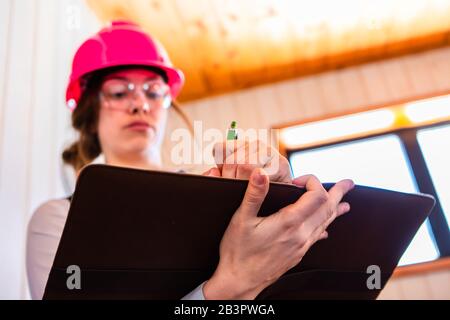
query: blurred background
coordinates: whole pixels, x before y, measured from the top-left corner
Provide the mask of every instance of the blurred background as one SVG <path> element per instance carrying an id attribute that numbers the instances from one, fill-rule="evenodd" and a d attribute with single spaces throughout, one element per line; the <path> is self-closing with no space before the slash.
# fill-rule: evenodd
<path id="1" fill-rule="evenodd" d="M 237 120 L 240 128 L 258 128 L 275 129 L 274 141 L 290 161 L 295 175 L 314 173 L 323 181 L 335 181 L 341 178 L 352 178 L 356 183 L 407 192 L 422 192 L 434 195 L 439 200 L 430 217 L 420 229 L 379 299 L 450 299 L 450 36 L 450 0 L 314 0 L 194 0 L 1 0 L 0 5 L 0 299 L 25 299 L 29 297 L 25 272 L 24 256 L 26 227 L 32 213 L 43 201 L 71 194 L 74 178 L 62 164 L 61 151 L 76 137 L 70 126 L 70 113 L 65 106 L 64 97 L 72 57 L 77 47 L 89 36 L 113 19 L 127 19 L 139 24 L 163 43 L 175 65 L 185 71 L 187 82 L 179 100 L 192 121 L 201 120 L 204 128 L 226 129 L 231 120 Z M 175 166 L 170 160 L 171 141 L 167 137 L 163 149 L 163 160 L 167 169 Z M 171 114 L 166 134 L 185 124 L 175 114 Z M 199 166 L 190 170 L 197 173 L 204 169 Z"/>

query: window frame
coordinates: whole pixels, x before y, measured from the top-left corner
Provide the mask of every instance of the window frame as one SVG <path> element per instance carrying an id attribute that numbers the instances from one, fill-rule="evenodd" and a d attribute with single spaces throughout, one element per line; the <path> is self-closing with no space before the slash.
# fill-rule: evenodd
<path id="1" fill-rule="evenodd" d="M 434 238 L 439 255 L 438 259 L 450 257 L 450 240 L 449 221 L 447 221 L 430 173 L 422 150 L 421 149 L 417 137 L 418 131 L 429 128 L 444 126 L 450 124 L 450 120 L 426 125 L 420 125 L 408 128 L 392 129 L 372 134 L 365 134 L 355 138 L 344 138 L 337 141 L 317 144 L 302 148 L 282 148 L 286 157 L 291 164 L 291 155 L 298 152 L 314 150 L 325 147 L 334 146 L 350 142 L 363 141 L 371 138 L 380 137 L 393 134 L 398 137 L 403 148 L 405 157 L 409 164 L 411 169 L 411 173 L 416 182 L 419 192 L 432 195 L 435 199 L 436 203 L 429 216 L 430 232 L 430 236 Z"/>

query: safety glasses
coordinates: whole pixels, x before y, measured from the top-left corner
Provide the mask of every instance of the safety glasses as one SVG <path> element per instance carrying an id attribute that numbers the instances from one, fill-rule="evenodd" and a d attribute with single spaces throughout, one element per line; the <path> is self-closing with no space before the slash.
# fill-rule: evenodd
<path id="1" fill-rule="evenodd" d="M 156 108 L 161 108 L 166 109 L 170 107 L 171 103 L 170 88 L 163 80 L 152 80 L 139 84 L 120 79 L 109 79 L 104 82 L 101 88 L 100 93 L 101 98 L 106 102 L 105 106 L 110 109 L 119 111 L 130 112 L 140 106 L 144 112 Z"/>

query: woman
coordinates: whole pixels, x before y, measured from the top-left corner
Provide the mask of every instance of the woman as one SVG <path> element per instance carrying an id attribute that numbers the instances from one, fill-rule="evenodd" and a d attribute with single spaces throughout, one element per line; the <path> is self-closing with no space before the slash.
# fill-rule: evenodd
<path id="1" fill-rule="evenodd" d="M 102 153 L 107 164 L 148 169 L 160 169 L 159 149 L 167 118 L 167 109 L 172 106 L 176 111 L 181 112 L 173 101 L 180 91 L 183 84 L 183 73 L 172 66 L 163 48 L 134 24 L 124 22 L 116 22 L 83 43 L 74 57 L 72 73 L 66 95 L 67 102 L 72 111 L 72 125 L 79 133 L 79 139 L 63 153 L 63 160 L 78 172 Z M 220 261 L 212 277 L 193 290 L 185 299 L 253 299 L 265 288 L 298 263 L 309 248 L 317 241 L 327 237 L 326 228 L 338 216 L 350 210 L 349 204 L 340 200 L 354 186 L 351 180 L 339 181 L 328 193 L 314 176 L 308 175 L 292 180 L 287 160 L 276 153 L 275 157 L 269 157 L 256 164 L 219 161 L 217 166 L 207 171 L 205 175 L 249 179 L 249 184 L 241 205 L 235 213 L 222 239 L 220 247 Z M 32 299 L 42 298 L 45 287 L 69 209 L 69 201 L 65 199 L 47 201 L 37 209 L 29 223 L 27 245 L 27 269 Z M 268 190 L 269 180 L 287 182 L 306 187 L 307 191 L 297 202 L 264 219 L 256 216 Z M 250 152 L 266 152 L 268 148 L 258 142 L 255 147 L 245 143 L 232 145 L 231 149 L 224 144 L 218 146 L 226 151 L 224 157 L 243 151 L 247 160 Z M 268 176 L 263 170 L 272 164 L 275 158 L 280 166 Z"/>

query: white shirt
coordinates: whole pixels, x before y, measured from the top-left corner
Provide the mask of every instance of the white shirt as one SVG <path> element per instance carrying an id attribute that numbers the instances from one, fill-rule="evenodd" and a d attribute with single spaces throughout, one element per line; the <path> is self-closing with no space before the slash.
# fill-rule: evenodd
<path id="1" fill-rule="evenodd" d="M 42 299 L 47 281 L 64 227 L 69 209 L 70 203 L 66 198 L 47 201 L 36 209 L 28 225 L 26 251 L 26 263 L 27 275 L 32 299 Z M 183 300 L 204 300 L 203 291 L 204 282 L 190 293 L 184 297 Z"/>

